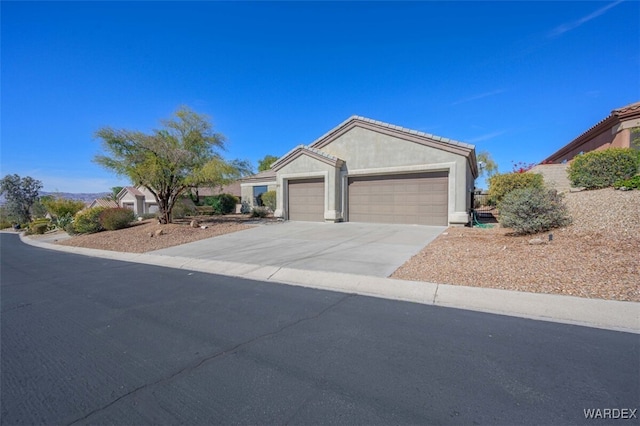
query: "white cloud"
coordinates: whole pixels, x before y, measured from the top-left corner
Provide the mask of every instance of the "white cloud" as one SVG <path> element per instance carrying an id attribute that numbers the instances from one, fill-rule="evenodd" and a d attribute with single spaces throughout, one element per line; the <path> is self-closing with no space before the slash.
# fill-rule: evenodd
<path id="1" fill-rule="evenodd" d="M 548 37 L 551 38 L 557 37 L 582 25 L 596 18 L 605 13 L 610 9 L 614 7 L 623 2 L 623 0 L 617 0 L 616 2 L 610 3 L 603 7 L 584 17 L 572 22 L 566 23 L 560 25 L 554 29 L 549 33 Z"/>
<path id="2" fill-rule="evenodd" d="M 505 90 L 503 89 L 500 89 L 492 91 L 476 95 L 456 101 L 452 103 L 452 105 L 456 105 L 472 101 L 495 95 L 505 92 Z"/>
<path id="3" fill-rule="evenodd" d="M 492 139 L 503 134 L 507 133 L 507 130 L 499 130 L 501 131 L 497 131 L 478 136 L 478 137 L 473 138 L 466 140 L 470 143 L 475 143 L 487 140 Z"/>

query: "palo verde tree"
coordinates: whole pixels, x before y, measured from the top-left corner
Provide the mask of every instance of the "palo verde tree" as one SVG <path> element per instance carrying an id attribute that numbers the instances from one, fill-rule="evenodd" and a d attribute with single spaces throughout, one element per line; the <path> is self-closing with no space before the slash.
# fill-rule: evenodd
<path id="1" fill-rule="evenodd" d="M 0 182 L 0 194 L 4 194 L 6 201 L 5 207 L 8 215 L 11 219 L 21 223 L 26 223 L 31 221 L 31 208 L 37 202 L 39 193 L 43 186 L 41 181 L 32 178 L 28 176 L 23 178 L 16 174 L 5 176 Z"/>
<path id="2" fill-rule="evenodd" d="M 139 131 L 117 130 L 107 126 L 96 131 L 96 136 L 102 140 L 102 145 L 106 154 L 95 156 L 94 161 L 119 175 L 128 177 L 134 184 L 144 186 L 153 194 L 158 205 L 161 223 L 170 223 L 172 219 L 171 213 L 178 199 L 190 189 L 204 185 L 213 186 L 226 184 L 239 177 L 242 171 L 237 167 L 238 162 L 224 160 L 220 154 L 224 147 L 224 135 L 214 132 L 208 117 L 198 114 L 187 107 L 180 107 L 171 118 L 161 121 L 163 127 L 148 134 Z"/>

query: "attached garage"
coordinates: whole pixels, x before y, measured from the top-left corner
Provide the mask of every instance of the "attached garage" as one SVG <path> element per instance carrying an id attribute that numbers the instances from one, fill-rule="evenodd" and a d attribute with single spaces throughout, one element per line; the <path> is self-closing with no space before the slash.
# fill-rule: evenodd
<path id="1" fill-rule="evenodd" d="M 324 204 L 325 197 L 324 178 L 314 178 L 312 179 L 297 179 L 288 181 L 288 196 L 289 220 L 300 221 L 324 221 L 325 203 Z"/>
<path id="2" fill-rule="evenodd" d="M 421 173 L 368 176 L 356 176 L 348 178 L 348 221 L 355 222 L 436 225 L 448 226 L 448 197 L 449 185 L 448 172 L 426 172 Z"/>

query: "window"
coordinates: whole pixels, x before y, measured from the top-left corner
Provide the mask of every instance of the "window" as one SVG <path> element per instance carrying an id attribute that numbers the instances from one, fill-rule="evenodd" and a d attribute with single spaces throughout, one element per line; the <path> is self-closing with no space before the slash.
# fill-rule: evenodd
<path id="1" fill-rule="evenodd" d="M 260 186 L 254 186 L 253 189 L 253 197 L 254 205 L 257 206 L 263 206 L 262 198 L 262 194 L 266 192 L 267 192 L 268 188 L 265 184 Z"/>

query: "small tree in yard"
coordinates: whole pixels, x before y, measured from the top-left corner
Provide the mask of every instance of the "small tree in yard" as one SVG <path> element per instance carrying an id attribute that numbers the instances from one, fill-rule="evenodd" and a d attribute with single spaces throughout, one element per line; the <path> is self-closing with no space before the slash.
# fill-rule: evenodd
<path id="1" fill-rule="evenodd" d="M 28 223 L 31 219 L 31 207 L 37 202 L 39 193 L 43 186 L 41 181 L 28 177 L 22 178 L 16 174 L 5 176 L 0 182 L 0 194 L 4 194 L 6 201 L 5 208 L 10 218 L 20 223 Z"/>
<path id="2" fill-rule="evenodd" d="M 554 228 L 565 226 L 571 224 L 571 218 L 564 203 L 562 194 L 558 194 L 557 191 L 538 187 L 528 187 L 514 190 L 505 195 L 499 206 L 500 210 L 499 222 L 502 226 L 513 229 L 519 234 L 532 234 L 547 231 Z"/>
<path id="3" fill-rule="evenodd" d="M 78 211 L 82 210 L 85 206 L 84 202 L 77 200 L 62 198 L 47 197 L 46 199 L 40 200 L 45 207 L 51 216 L 55 219 L 61 218 L 67 216 L 74 216 Z"/>
<path id="4" fill-rule="evenodd" d="M 109 127 L 100 128 L 95 135 L 102 140 L 103 149 L 109 154 L 96 156 L 94 161 L 102 166 L 130 179 L 134 184 L 144 186 L 154 195 L 159 209 L 159 219 L 161 223 L 170 223 L 172 219 L 171 212 L 176 203 L 188 189 L 200 186 L 213 186 L 226 184 L 241 176 L 243 162 L 234 161 L 230 162 L 224 160 L 219 152 L 224 149 L 224 136 L 214 132 L 211 124 L 206 116 L 200 115 L 186 107 L 180 107 L 171 119 L 161 121 L 164 127 L 149 134 L 136 131 L 113 129 Z"/>
<path id="5" fill-rule="evenodd" d="M 271 155 L 266 155 L 263 159 L 259 160 L 258 168 L 258 172 L 266 171 L 270 169 L 272 164 L 276 162 L 279 158 Z"/>

